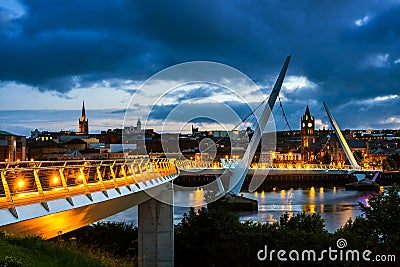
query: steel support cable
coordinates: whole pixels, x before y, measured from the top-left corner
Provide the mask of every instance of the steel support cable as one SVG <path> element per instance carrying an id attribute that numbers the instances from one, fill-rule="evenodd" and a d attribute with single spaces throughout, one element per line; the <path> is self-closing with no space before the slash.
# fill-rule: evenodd
<path id="1" fill-rule="evenodd" d="M 285 118 L 286 124 L 291 132 L 292 132 L 292 130 L 288 121 L 287 117 L 283 108 L 283 106 L 280 98 L 278 94 L 278 98 L 280 105 L 281 111 L 282 109 L 283 117 Z"/>
<path id="2" fill-rule="evenodd" d="M 269 100 L 270 96 L 269 96 L 266 98 L 244 118 L 232 129 L 232 131 L 236 129 L 241 125 L 252 115 L 267 101 Z M 215 142 L 216 144 L 220 142 L 223 138 L 227 137 L 228 135 L 221 137 Z M 203 151 L 205 152 L 212 147 L 208 147 Z M 251 125 L 253 125 L 253 124 L 250 120 Z M 253 120 L 254 120 L 254 116 L 255 117 L 254 115 Z"/>

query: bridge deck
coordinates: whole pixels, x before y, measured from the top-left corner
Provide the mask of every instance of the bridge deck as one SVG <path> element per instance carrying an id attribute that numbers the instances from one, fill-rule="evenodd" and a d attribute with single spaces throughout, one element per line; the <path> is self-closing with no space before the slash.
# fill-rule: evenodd
<path id="1" fill-rule="evenodd" d="M 71 197 L 81 195 L 86 195 L 90 196 L 93 192 L 103 192 L 105 195 L 109 189 L 116 189 L 117 191 L 122 187 L 126 187 L 131 191 L 130 186 L 135 185 L 140 189 L 140 183 L 145 183 L 152 180 L 170 175 L 177 171 L 174 165 L 169 160 L 156 160 L 152 161 L 142 159 L 132 160 L 94 161 L 68 161 L 24 162 L 0 163 L 0 171 L 1 175 L 0 188 L 0 209 L 14 209 L 17 207 L 37 203 L 45 203 L 52 200 L 63 199 L 71 199 Z"/>

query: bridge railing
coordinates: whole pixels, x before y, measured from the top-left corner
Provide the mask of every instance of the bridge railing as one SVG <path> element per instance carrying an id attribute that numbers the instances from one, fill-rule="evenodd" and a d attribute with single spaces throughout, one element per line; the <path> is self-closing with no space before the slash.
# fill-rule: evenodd
<path id="1" fill-rule="evenodd" d="M 314 170 L 353 170 L 354 168 L 350 165 L 316 164 L 312 164 L 298 163 L 294 164 L 290 163 L 252 163 L 250 168 L 255 169 L 282 169 Z M 175 163 L 176 167 L 180 169 L 210 168 L 234 168 L 236 164 L 236 161 L 217 162 L 207 161 L 178 160 L 176 160 Z M 365 167 L 360 170 L 378 170 L 380 169 L 375 169 L 371 167 Z"/>
<path id="2" fill-rule="evenodd" d="M 61 161 L 4 162 L 0 163 L 0 172 L 1 176 L 0 187 L 0 208 L 4 208 L 15 209 L 15 206 L 25 205 L 35 203 L 42 203 L 45 209 L 49 200 L 64 198 L 72 203 L 71 197 L 75 195 L 86 194 L 90 199 L 93 192 L 102 191 L 106 196 L 108 189 L 116 189 L 119 193 L 119 188 L 125 186 L 130 190 L 130 185 L 149 180 L 177 173 L 177 170 L 173 162 L 167 159 L 157 159 L 153 160 L 147 159 L 123 159 L 121 160 L 83 160 Z"/>

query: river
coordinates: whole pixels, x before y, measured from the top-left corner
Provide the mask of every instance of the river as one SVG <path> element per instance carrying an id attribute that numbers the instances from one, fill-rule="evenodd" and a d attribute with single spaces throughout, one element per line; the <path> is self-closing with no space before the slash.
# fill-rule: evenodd
<path id="1" fill-rule="evenodd" d="M 358 203 L 367 204 L 367 200 L 372 192 L 352 191 L 348 191 L 341 187 L 324 188 L 322 187 L 309 188 L 284 190 L 275 190 L 268 192 L 241 193 L 245 197 L 258 200 L 258 212 L 238 212 L 240 221 L 245 221 L 249 220 L 261 222 L 272 222 L 279 221 L 279 217 L 286 212 L 290 214 L 299 213 L 303 211 L 310 213 L 319 213 L 325 221 L 326 228 L 329 232 L 333 232 L 345 224 L 348 219 L 361 215 Z M 204 205 L 204 190 L 199 189 L 191 191 L 179 191 L 174 193 L 174 201 L 175 205 L 174 214 L 174 224 L 179 223 L 183 217 L 184 213 L 189 211 L 188 203 L 193 206 L 198 208 Z M 137 215 L 137 206 L 102 220 L 104 221 L 121 222 L 137 224 L 138 220 Z"/>

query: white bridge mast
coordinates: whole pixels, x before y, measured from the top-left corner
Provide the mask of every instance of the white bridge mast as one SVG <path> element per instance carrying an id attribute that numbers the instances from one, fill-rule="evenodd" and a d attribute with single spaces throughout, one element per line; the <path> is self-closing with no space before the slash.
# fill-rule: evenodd
<path id="1" fill-rule="evenodd" d="M 229 184 L 229 191 L 231 194 L 238 195 L 242 186 L 247 173 L 257 148 L 262 136 L 262 134 L 266 126 L 272 110 L 280 91 L 290 60 L 291 56 L 289 55 L 286 59 L 284 64 L 279 75 L 271 93 L 268 102 L 264 107 L 259 122 L 256 126 L 256 128 L 242 159 L 238 162 L 232 173 L 230 177 Z"/>
<path id="2" fill-rule="evenodd" d="M 338 125 L 332 115 L 326 103 L 324 101 L 323 104 L 324 106 L 330 121 L 332 125 L 335 129 L 336 134 L 343 149 L 349 161 L 351 166 L 355 169 L 361 169 L 361 168 L 354 157 L 354 156 L 349 146 L 340 129 Z"/>

